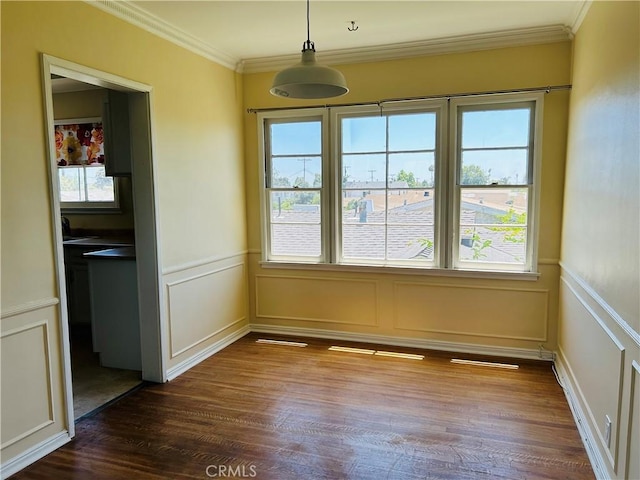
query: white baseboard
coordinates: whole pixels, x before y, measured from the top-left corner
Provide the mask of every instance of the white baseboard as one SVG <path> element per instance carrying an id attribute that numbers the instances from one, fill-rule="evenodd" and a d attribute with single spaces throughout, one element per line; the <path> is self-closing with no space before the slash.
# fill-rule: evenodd
<path id="1" fill-rule="evenodd" d="M 589 458 L 591 465 L 598 480 L 609 480 L 612 478 L 607 469 L 605 460 L 597 446 L 596 438 L 592 430 L 582 406 L 583 404 L 576 392 L 577 389 L 572 371 L 566 360 L 564 353 L 560 349 L 556 358 L 555 366 L 559 382 L 564 392 L 566 397 L 575 422 Z"/>
<path id="2" fill-rule="evenodd" d="M 543 358 L 538 349 L 529 349 L 448 342 L 434 340 L 387 336 L 372 334 L 355 333 L 331 330 L 256 324 L 250 324 L 251 332 L 330 339 L 379 344 L 415 348 L 484 355 L 515 358 L 542 360 L 551 360 L 551 358 Z"/>
<path id="3" fill-rule="evenodd" d="M 32 464 L 69 442 L 71 438 L 68 431 L 64 431 L 55 435 L 32 447 L 4 463 L 0 467 L 1 477 L 3 480 Z"/>
<path id="4" fill-rule="evenodd" d="M 245 326 L 235 331 L 187 359 L 168 369 L 167 374 L 167 380 L 170 381 L 174 379 L 194 366 L 205 360 L 207 358 L 220 351 L 237 340 L 241 338 L 250 332 L 249 326 Z"/>

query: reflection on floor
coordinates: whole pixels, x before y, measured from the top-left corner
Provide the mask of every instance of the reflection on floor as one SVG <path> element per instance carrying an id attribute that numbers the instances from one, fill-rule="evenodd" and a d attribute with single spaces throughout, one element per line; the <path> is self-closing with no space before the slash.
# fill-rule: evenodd
<path id="1" fill-rule="evenodd" d="M 70 331 L 74 408 L 75 419 L 77 419 L 134 388 L 142 383 L 141 372 L 137 371 L 117 369 L 101 367 L 99 363 L 99 354 L 92 352 L 91 330 L 89 325 L 72 325 Z"/>

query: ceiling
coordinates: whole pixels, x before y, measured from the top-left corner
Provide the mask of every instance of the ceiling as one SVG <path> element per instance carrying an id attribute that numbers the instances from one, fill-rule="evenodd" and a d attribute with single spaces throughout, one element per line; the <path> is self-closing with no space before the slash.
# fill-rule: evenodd
<path id="1" fill-rule="evenodd" d="M 563 32 L 566 40 L 584 14 L 589 3 L 585 0 L 535 1 L 469 1 L 403 0 L 387 1 L 365 0 L 338 1 L 332 0 L 310 0 L 310 37 L 315 43 L 319 58 L 327 63 L 339 63 L 337 56 L 333 62 L 326 61 L 332 54 L 350 52 L 370 52 L 393 44 L 397 51 L 439 41 L 467 39 L 473 44 L 475 38 L 485 39 L 495 34 L 503 35 L 507 32 L 549 32 L 549 26 Z M 213 58 L 221 63 L 237 67 L 238 63 L 249 64 L 280 57 L 289 61 L 297 56 L 306 37 L 306 2 L 302 0 L 270 1 L 266 0 L 192 1 L 107 1 L 91 2 L 95 6 Z M 349 31 L 354 21 L 357 30 Z"/>

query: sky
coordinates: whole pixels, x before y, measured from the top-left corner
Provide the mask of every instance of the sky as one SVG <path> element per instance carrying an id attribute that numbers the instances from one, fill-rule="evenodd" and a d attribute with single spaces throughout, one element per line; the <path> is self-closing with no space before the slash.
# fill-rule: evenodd
<path id="1" fill-rule="evenodd" d="M 383 181 L 386 173 L 386 152 L 389 153 L 389 176 L 395 176 L 401 170 L 413 173 L 417 181 L 432 180 L 434 173 L 434 151 L 436 143 L 436 114 L 432 112 L 420 112 L 361 117 L 341 117 L 341 135 L 342 172 L 351 181 Z M 485 172 L 490 170 L 492 179 L 509 178 L 509 184 L 526 182 L 530 111 L 526 108 L 503 109 L 497 110 L 471 110 L 462 112 L 462 165 L 479 165 Z M 308 183 L 312 185 L 315 175 L 321 171 L 321 121 L 314 120 L 294 123 L 275 123 L 271 125 L 271 144 L 274 167 L 280 176 L 289 177 L 291 181 L 304 175 Z"/>

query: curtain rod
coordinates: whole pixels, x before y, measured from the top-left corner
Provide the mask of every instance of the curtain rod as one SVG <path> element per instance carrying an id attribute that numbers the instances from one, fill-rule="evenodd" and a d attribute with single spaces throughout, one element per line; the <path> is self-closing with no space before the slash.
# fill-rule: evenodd
<path id="1" fill-rule="evenodd" d="M 293 110 L 315 108 L 329 108 L 359 106 L 377 106 L 381 107 L 387 103 L 406 102 L 439 99 L 447 99 L 474 96 L 482 96 L 500 94 L 511 94 L 537 92 L 542 92 L 549 93 L 553 91 L 568 90 L 573 86 L 567 83 L 566 85 L 557 85 L 542 87 L 536 87 L 517 89 L 471 92 L 414 97 L 400 98 L 390 98 L 371 102 L 349 103 L 316 105 L 283 107 L 261 108 L 248 108 L 246 113 L 254 113 L 287 110 Z"/>

